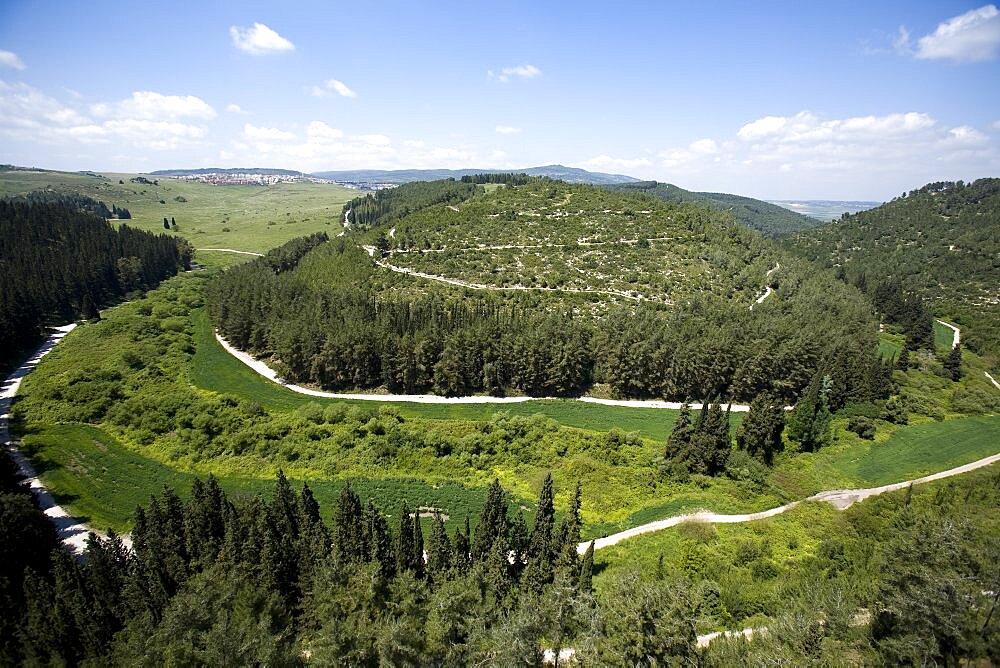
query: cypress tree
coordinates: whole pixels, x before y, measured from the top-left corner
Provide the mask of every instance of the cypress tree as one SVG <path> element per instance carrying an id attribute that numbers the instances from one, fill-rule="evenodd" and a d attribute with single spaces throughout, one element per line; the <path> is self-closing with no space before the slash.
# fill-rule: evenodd
<path id="1" fill-rule="evenodd" d="M 411 559 L 414 573 L 417 578 L 422 578 L 425 573 L 424 544 L 420 514 L 419 509 L 414 513 L 413 524 L 413 539 Z"/>
<path id="2" fill-rule="evenodd" d="M 378 563 L 382 577 L 388 580 L 395 575 L 397 567 L 397 556 L 393 546 L 393 540 L 388 523 L 378 508 L 374 504 L 370 499 L 364 513 L 367 540 L 370 550 L 370 558 Z"/>
<path id="3" fill-rule="evenodd" d="M 592 592 L 593 561 L 594 559 L 594 541 L 591 541 L 588 546 L 581 560 L 580 569 L 579 582 L 578 587 L 581 592 L 588 593 Z"/>
<path id="4" fill-rule="evenodd" d="M 502 541 L 506 547 L 509 530 L 509 523 L 507 515 L 507 501 L 503 490 L 496 478 L 488 489 L 481 516 L 472 541 L 471 552 L 474 561 L 485 561 L 489 554 L 495 542 Z"/>
<path id="5" fill-rule="evenodd" d="M 908 342 L 904 340 L 904 343 L 900 353 L 896 361 L 896 368 L 903 371 L 907 371 L 910 366 L 910 352 Z"/>
<path id="6" fill-rule="evenodd" d="M 581 514 L 582 490 L 579 480 L 575 487 L 568 511 L 559 528 L 557 549 L 558 553 L 556 565 L 557 569 L 571 574 L 575 573 L 579 558 L 578 548 L 581 538 L 582 519 Z"/>
<path id="7" fill-rule="evenodd" d="M 351 485 L 347 482 L 339 493 L 334 513 L 334 548 L 340 560 L 345 563 L 354 563 L 364 560 L 367 552 L 362 529 L 362 507 L 360 499 L 354 491 Z"/>
<path id="8" fill-rule="evenodd" d="M 414 530 L 412 517 L 405 501 L 402 501 L 398 523 L 398 540 L 396 554 L 397 558 L 398 570 L 401 573 L 408 570 L 414 570 L 413 558 Z"/>
<path id="9" fill-rule="evenodd" d="M 440 514 L 435 511 L 427 544 L 427 570 L 433 580 L 440 580 L 451 567 L 452 553 L 452 547 L 445 528 L 444 522 Z"/>
<path id="10" fill-rule="evenodd" d="M 460 529 L 455 536 L 455 556 L 454 563 L 456 567 L 460 572 L 464 572 L 469 566 L 471 559 L 471 543 L 470 538 L 471 534 L 469 517 L 466 514 L 464 525 L 464 529 Z"/>
<path id="11" fill-rule="evenodd" d="M 690 443 L 694 428 L 692 425 L 690 405 L 686 400 L 682 405 L 669 437 L 667 441 L 664 453 L 664 458 L 668 460 L 675 458 L 686 450 Z"/>
<path id="12" fill-rule="evenodd" d="M 948 373 L 952 381 L 956 382 L 960 380 L 962 374 L 961 370 L 962 356 L 961 345 L 960 343 L 953 346 L 943 363 L 944 368 Z"/>
<path id="13" fill-rule="evenodd" d="M 163 227 L 168 230 L 170 229 L 170 225 L 167 218 L 165 216 L 163 219 Z"/>

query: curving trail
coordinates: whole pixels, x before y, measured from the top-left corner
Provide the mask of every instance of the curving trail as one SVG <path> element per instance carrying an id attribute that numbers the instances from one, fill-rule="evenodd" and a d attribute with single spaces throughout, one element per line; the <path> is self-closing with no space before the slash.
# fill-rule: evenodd
<path id="1" fill-rule="evenodd" d="M 737 523 L 748 522 L 775 516 L 783 513 L 799 505 L 803 501 L 796 501 L 778 507 L 756 513 L 729 515 L 703 511 L 677 516 L 645 524 L 592 541 L 583 542 L 578 545 L 578 552 L 582 554 L 593 541 L 595 550 L 611 546 L 632 537 L 665 529 L 686 522 L 725 523 Z M 859 501 L 888 492 L 965 473 L 1000 462 L 1000 452 L 988 457 L 948 470 L 914 479 L 872 488 L 824 491 L 813 495 L 804 500 L 827 502 L 839 510 L 844 510 Z"/>
<path id="2" fill-rule="evenodd" d="M 79 556 L 85 551 L 88 535 L 94 533 L 103 537 L 107 537 L 78 520 L 61 507 L 39 478 L 30 461 L 23 453 L 19 451 L 11 440 L 9 432 L 9 421 L 11 406 L 23 378 L 36 366 L 43 356 L 53 349 L 58 342 L 77 326 L 75 322 L 57 328 L 29 359 L 4 380 L 0 394 L 0 439 L 16 464 L 20 473 L 35 496 L 41 509 L 54 525 L 60 542 L 73 554 Z M 123 543 L 130 548 L 132 543 L 128 536 L 122 536 Z"/>
<path id="3" fill-rule="evenodd" d="M 252 252 L 226 248 L 196 248 L 195 251 L 206 251 L 223 252 L 241 254 L 262 257 L 263 255 L 262 253 Z"/>
<path id="4" fill-rule="evenodd" d="M 942 320 L 936 319 L 938 323 L 953 330 L 953 339 L 952 348 L 957 347 L 960 343 L 960 329 L 956 326 Z"/>
<path id="5" fill-rule="evenodd" d="M 285 382 L 279 378 L 277 373 L 266 364 L 247 353 L 234 347 L 216 331 L 215 337 L 219 344 L 231 355 L 260 375 L 297 393 L 310 396 L 338 399 L 391 402 L 402 402 L 432 404 L 508 404 L 553 399 L 544 397 L 510 396 L 505 397 L 477 396 L 448 397 L 437 395 L 429 395 L 340 393 L 317 390 Z M 678 410 L 683 403 L 657 400 L 618 400 L 589 397 L 582 397 L 571 401 L 623 407 Z M 731 404 L 730 408 L 731 412 L 748 412 L 749 405 Z M 689 403 L 691 410 L 700 410 L 703 405 L 699 403 Z"/>

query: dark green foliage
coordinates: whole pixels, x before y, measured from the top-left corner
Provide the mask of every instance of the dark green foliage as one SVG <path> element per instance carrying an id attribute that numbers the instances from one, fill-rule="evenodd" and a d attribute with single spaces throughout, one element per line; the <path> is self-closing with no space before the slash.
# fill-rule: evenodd
<path id="1" fill-rule="evenodd" d="M 832 382 L 829 376 L 817 374 L 798 403 L 792 411 L 788 421 L 788 435 L 791 440 L 798 442 L 804 451 L 815 451 L 829 443 L 832 437 L 831 426 L 832 417 L 829 402 Z"/>
<path id="2" fill-rule="evenodd" d="M 532 177 L 524 173 L 483 173 L 485 174 L 466 175 L 461 177 L 461 182 L 465 183 L 484 184 L 502 184 L 512 186 L 523 185 L 529 182 Z"/>
<path id="3" fill-rule="evenodd" d="M 697 420 L 692 426 L 690 420 L 690 406 L 685 403 L 669 438 L 664 453 L 665 470 L 673 475 L 691 473 L 705 475 L 716 475 L 725 470 L 726 463 L 732 450 L 729 423 L 729 411 L 723 412 L 719 403 L 706 402 L 701 409 Z"/>
<path id="4" fill-rule="evenodd" d="M 895 367 L 902 371 L 907 371 L 910 366 L 910 351 L 908 342 L 904 341 L 903 346 L 899 355 L 895 362 Z"/>
<path id="5" fill-rule="evenodd" d="M 961 363 L 962 365 L 962 351 L 961 344 L 956 344 L 951 350 L 945 358 L 943 362 L 943 366 L 951 380 L 956 382 L 960 380 L 962 376 Z"/>
<path id="6" fill-rule="evenodd" d="M 908 411 L 905 399 L 902 395 L 895 395 L 886 400 L 882 413 L 879 417 L 882 419 L 895 424 L 906 425 L 908 422 Z"/>
<path id="7" fill-rule="evenodd" d="M 97 306 L 118 300 L 131 290 L 151 287 L 190 263 L 190 247 L 167 235 L 153 235 L 124 225 L 115 229 L 101 218 L 64 204 L 31 203 L 3 200 L 0 204 L 0 276 L 0 368 L 7 366 L 41 338 L 44 327 L 49 324 L 62 324 L 80 316 L 93 317 Z"/>
<path id="8" fill-rule="evenodd" d="M 452 179 L 438 181 L 426 182 L 421 181 L 404 184 L 397 187 L 380 190 L 375 193 L 353 199 L 344 205 L 343 213 L 349 213 L 348 219 L 351 224 L 364 228 L 387 224 L 413 211 L 438 204 L 458 202 L 474 194 L 477 188 L 474 183 L 457 182 Z"/>
<path id="9" fill-rule="evenodd" d="M 848 430 L 855 433 L 860 437 L 867 440 L 873 440 L 876 433 L 876 426 L 873 420 L 864 416 L 854 416 L 849 419 L 847 427 Z"/>
<path id="10" fill-rule="evenodd" d="M 768 465 L 772 463 L 774 455 L 781 449 L 782 445 L 781 435 L 785 425 L 785 409 L 774 397 L 762 393 L 751 402 L 750 409 L 737 431 L 736 436 L 736 444 L 738 448 L 761 460 Z"/>

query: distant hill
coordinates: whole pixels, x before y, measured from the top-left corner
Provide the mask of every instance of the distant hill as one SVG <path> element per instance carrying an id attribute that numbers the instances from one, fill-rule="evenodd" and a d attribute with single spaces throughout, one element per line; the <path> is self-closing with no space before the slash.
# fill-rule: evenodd
<path id="1" fill-rule="evenodd" d="M 731 213 L 738 222 L 767 236 L 775 236 L 808 229 L 821 224 L 817 220 L 768 202 L 733 194 L 688 191 L 672 184 L 660 183 L 653 181 L 642 181 L 631 183 L 609 185 L 611 189 L 626 192 L 643 192 L 663 201 L 698 204 L 720 211 Z"/>
<path id="2" fill-rule="evenodd" d="M 463 176 L 486 173 L 523 173 L 533 176 L 543 176 L 574 184 L 585 184 L 604 185 L 637 182 L 635 178 L 625 175 L 590 172 L 586 170 L 558 165 L 548 165 L 539 167 L 512 169 L 475 169 L 471 168 L 455 170 L 442 169 L 386 170 L 354 170 L 315 172 L 313 176 L 326 179 L 347 182 L 386 183 L 399 184 L 417 181 L 430 181 L 451 178 L 459 179 Z"/>
<path id="3" fill-rule="evenodd" d="M 298 176 L 306 176 L 300 171 L 271 168 L 201 168 L 199 169 L 177 169 L 159 170 L 150 172 L 150 175 L 159 176 L 174 176 L 172 177 L 210 174 L 244 174 L 267 175 Z"/>
<path id="4" fill-rule="evenodd" d="M 845 213 L 853 213 L 878 207 L 881 203 L 876 201 L 851 201 L 829 200 L 767 200 L 769 202 L 790 210 L 825 222 L 829 222 L 838 219 Z"/>
<path id="5" fill-rule="evenodd" d="M 931 183 L 873 209 L 846 215 L 841 220 L 788 237 L 783 242 L 794 252 L 823 265 L 836 267 L 844 279 L 869 289 L 883 280 L 898 281 L 904 291 L 918 294 L 932 305 L 937 315 L 955 318 L 963 327 L 962 341 L 982 352 L 1000 352 L 1000 182 L 1000 178 L 986 178 L 967 184 L 960 181 Z"/>

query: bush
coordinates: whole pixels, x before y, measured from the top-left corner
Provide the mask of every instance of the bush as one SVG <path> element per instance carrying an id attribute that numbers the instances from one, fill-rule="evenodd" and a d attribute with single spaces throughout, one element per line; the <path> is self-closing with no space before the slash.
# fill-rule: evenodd
<path id="1" fill-rule="evenodd" d="M 863 439 L 870 440 L 874 439 L 876 431 L 876 426 L 873 420 L 864 416 L 856 416 L 849 419 L 847 427 L 848 430 L 855 433 Z"/>
<path id="2" fill-rule="evenodd" d="M 904 397 L 900 395 L 896 395 L 889 398 L 885 403 L 881 417 L 884 420 L 895 424 L 904 425 L 908 424 L 908 410 L 907 403 Z"/>

